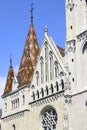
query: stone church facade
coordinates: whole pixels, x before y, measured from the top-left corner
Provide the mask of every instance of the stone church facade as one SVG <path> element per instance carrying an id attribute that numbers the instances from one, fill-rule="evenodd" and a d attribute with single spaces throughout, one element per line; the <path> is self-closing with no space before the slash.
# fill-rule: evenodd
<path id="1" fill-rule="evenodd" d="M 48 34 L 48 30 L 46 27 L 44 30 L 44 37 L 41 50 L 39 47 L 37 39 L 36 32 L 32 20 L 30 27 L 26 40 L 22 57 L 20 63 L 17 76 L 14 74 L 14 70 L 12 64 L 12 59 L 10 59 L 10 65 L 9 69 L 6 83 L 3 95 L 2 96 L 3 103 L 2 112 L 1 124 L 2 130 L 38 130 L 81 130 L 87 130 L 87 57 L 87 0 L 65 0 L 66 16 L 66 39 L 65 50 L 55 44 L 52 38 Z M 33 17 L 31 16 L 31 21 Z"/>

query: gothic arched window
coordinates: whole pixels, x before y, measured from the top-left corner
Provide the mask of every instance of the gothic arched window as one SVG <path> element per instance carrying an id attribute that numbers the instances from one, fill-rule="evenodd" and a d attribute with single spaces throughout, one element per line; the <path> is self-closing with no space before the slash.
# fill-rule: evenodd
<path id="1" fill-rule="evenodd" d="M 48 47 L 46 45 L 45 50 L 45 80 L 47 83 L 48 77 Z"/>
<path id="2" fill-rule="evenodd" d="M 25 103 L 25 96 L 23 95 L 22 99 L 23 97 L 23 106 Z"/>
<path id="3" fill-rule="evenodd" d="M 35 93 L 33 91 L 32 94 L 33 100 L 35 100 Z"/>
<path id="4" fill-rule="evenodd" d="M 48 86 L 46 86 L 46 92 L 48 96 L 49 93 Z"/>
<path id="5" fill-rule="evenodd" d="M 85 44 L 83 47 L 82 53 L 85 54 L 83 53 L 87 53 L 87 40 Z"/>
<path id="6" fill-rule="evenodd" d="M 42 126 L 44 129 L 45 130 L 55 130 L 56 128 L 57 121 L 58 119 L 57 114 L 55 110 L 56 109 L 50 108 L 49 108 L 45 110 L 42 116 Z"/>
<path id="7" fill-rule="evenodd" d="M 13 129 L 14 130 L 16 130 L 15 124 L 12 125 Z"/>
<path id="8" fill-rule="evenodd" d="M 39 99 L 39 91 L 37 89 L 37 99 Z"/>
<path id="9" fill-rule="evenodd" d="M 51 92 L 53 93 L 54 92 L 53 85 L 52 83 L 51 85 Z"/>
<path id="10" fill-rule="evenodd" d="M 62 89 L 64 89 L 64 82 L 62 78 L 61 83 Z"/>
<path id="11" fill-rule="evenodd" d="M 39 79 L 39 73 L 40 72 L 36 71 L 36 83 L 38 87 Z"/>
<path id="12" fill-rule="evenodd" d="M 59 91 L 59 86 L 57 81 L 56 84 L 56 90 Z"/>
<path id="13" fill-rule="evenodd" d="M 7 111 L 7 103 L 5 103 L 5 111 Z"/>
<path id="14" fill-rule="evenodd" d="M 40 58 L 41 62 L 41 85 L 44 81 L 44 66 L 43 57 Z"/>
<path id="15" fill-rule="evenodd" d="M 42 87 L 41 90 L 42 97 L 44 97 L 44 91 Z"/>
<path id="16" fill-rule="evenodd" d="M 53 74 L 54 76 L 53 71 L 53 55 L 51 51 L 50 53 L 50 80 L 53 80 Z"/>
<path id="17" fill-rule="evenodd" d="M 57 79 L 59 75 L 59 71 L 58 64 L 59 63 L 55 62 L 55 76 Z"/>

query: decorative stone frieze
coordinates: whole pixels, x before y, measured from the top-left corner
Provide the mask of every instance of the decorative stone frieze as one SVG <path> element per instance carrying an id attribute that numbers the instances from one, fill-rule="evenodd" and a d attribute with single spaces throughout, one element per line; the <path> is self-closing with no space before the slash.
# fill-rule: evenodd
<path id="1" fill-rule="evenodd" d="M 77 41 L 74 40 L 70 40 L 72 41 L 69 41 L 65 44 L 67 45 L 66 48 L 66 55 L 71 52 L 74 53 L 75 53 L 76 47 L 76 43 L 75 42 Z"/>

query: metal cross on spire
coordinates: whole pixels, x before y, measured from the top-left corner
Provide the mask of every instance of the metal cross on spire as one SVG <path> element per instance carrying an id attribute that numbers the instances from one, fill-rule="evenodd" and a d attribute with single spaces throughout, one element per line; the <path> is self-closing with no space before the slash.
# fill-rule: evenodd
<path id="1" fill-rule="evenodd" d="M 12 55 L 10 55 L 10 67 L 12 67 Z"/>
<path id="2" fill-rule="evenodd" d="M 33 9 L 34 11 L 33 5 L 35 4 L 31 3 L 31 11 L 30 9 L 31 17 L 30 15 L 31 20 L 31 24 L 33 24 Z"/>

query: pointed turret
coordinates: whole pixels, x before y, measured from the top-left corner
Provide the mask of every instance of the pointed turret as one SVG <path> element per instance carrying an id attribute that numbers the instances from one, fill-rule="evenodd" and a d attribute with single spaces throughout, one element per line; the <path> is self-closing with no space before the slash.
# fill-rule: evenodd
<path id="1" fill-rule="evenodd" d="M 31 81 L 35 67 L 37 60 L 37 58 L 39 54 L 39 47 L 37 39 L 36 34 L 33 23 L 33 8 L 31 4 L 31 18 L 30 16 L 31 20 L 31 23 L 29 31 L 27 37 L 23 53 L 19 68 L 18 72 L 18 76 L 20 80 L 20 82 L 19 87 L 24 85 L 25 84 L 29 83 L 28 84 L 31 82 Z"/>
<path id="2" fill-rule="evenodd" d="M 30 83 L 33 73 L 37 60 L 37 58 L 39 54 L 39 48 L 37 39 L 34 27 L 33 23 L 32 25 L 31 23 L 30 27 L 27 37 L 23 53 L 19 68 L 18 72 L 18 76 L 20 79 L 20 86 L 24 85 L 25 84 Z"/>
<path id="3" fill-rule="evenodd" d="M 12 65 L 12 58 L 10 56 L 10 65 L 7 78 L 5 87 L 3 95 L 7 94 L 12 91 L 12 85 L 14 77 L 14 71 Z"/>

